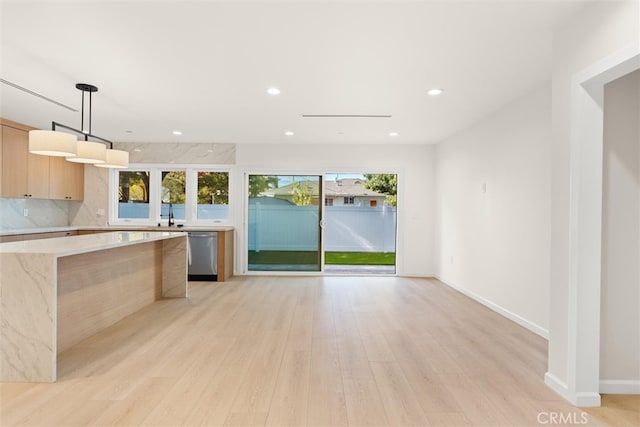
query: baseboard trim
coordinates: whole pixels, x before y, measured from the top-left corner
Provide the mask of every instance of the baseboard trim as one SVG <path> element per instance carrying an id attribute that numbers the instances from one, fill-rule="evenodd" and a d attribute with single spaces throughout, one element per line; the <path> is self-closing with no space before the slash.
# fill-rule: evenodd
<path id="1" fill-rule="evenodd" d="M 575 406 L 580 407 L 601 407 L 601 397 L 599 393 L 595 392 L 579 392 L 575 394 L 575 402 L 572 402 Z"/>
<path id="2" fill-rule="evenodd" d="M 488 300 L 461 286 L 459 286 L 439 276 L 433 276 L 448 286 L 462 293 L 494 311 L 511 320 L 534 333 L 548 340 L 549 338 L 549 331 L 530 321 Z"/>
<path id="3" fill-rule="evenodd" d="M 555 392 L 564 398 L 569 401 L 571 400 L 569 394 L 570 394 L 566 383 L 565 383 L 549 372 L 545 372 L 544 379 L 545 384 Z"/>
<path id="4" fill-rule="evenodd" d="M 640 380 L 601 380 L 599 384 L 599 389 L 600 393 L 607 394 L 632 394 L 630 395 L 640 394 Z"/>
<path id="5" fill-rule="evenodd" d="M 549 372 L 547 372 L 544 377 L 544 381 L 546 385 L 570 403 L 578 407 L 601 407 L 601 397 L 599 393 L 591 392 L 573 392 L 569 390 L 567 384 L 560 380 L 555 376 Z"/>
<path id="6" fill-rule="evenodd" d="M 403 273 L 398 272 L 398 277 L 417 278 L 423 278 L 427 279 L 432 278 L 436 278 L 436 277 L 433 273 L 423 272 L 425 273 L 419 272 L 407 272 L 409 273 L 401 272 Z"/>

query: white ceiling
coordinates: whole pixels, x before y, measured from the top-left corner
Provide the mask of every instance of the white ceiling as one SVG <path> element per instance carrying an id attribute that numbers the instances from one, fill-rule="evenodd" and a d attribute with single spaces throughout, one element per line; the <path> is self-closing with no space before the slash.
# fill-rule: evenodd
<path id="1" fill-rule="evenodd" d="M 81 93 L 74 87 L 79 81 L 100 87 L 93 100 L 93 134 L 119 142 L 317 143 L 436 143 L 551 79 L 551 29 L 580 12 L 584 1 L 363 2 L 359 1 L 304 2 L 140 1 L 39 2 L 3 0 L 0 77 L 80 110 Z M 48 129 L 52 120 L 80 128 L 80 115 L 1 84 L 1 117 Z M 391 114 L 393 118 L 302 118 L 300 114 Z M 438 98 L 428 97 L 427 90 L 439 86 L 446 92 Z M 272 85 L 282 89 L 279 96 L 268 96 L 265 90 Z M 183 136 L 173 136 L 172 130 L 182 130 Z M 296 133 L 291 137 L 283 136 L 287 129 Z M 391 130 L 400 134 L 390 138 Z"/>

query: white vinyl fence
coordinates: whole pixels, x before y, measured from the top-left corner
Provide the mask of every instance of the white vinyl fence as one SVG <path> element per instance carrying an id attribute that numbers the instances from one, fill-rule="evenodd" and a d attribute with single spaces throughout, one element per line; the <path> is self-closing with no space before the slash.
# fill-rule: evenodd
<path id="1" fill-rule="evenodd" d="M 396 218 L 396 208 L 386 207 L 326 206 L 324 222 L 324 251 L 365 252 L 395 252 Z M 318 222 L 318 206 L 270 205 L 257 203 L 249 205 L 249 250 L 255 251 L 268 250 L 317 250 L 319 233 Z"/>

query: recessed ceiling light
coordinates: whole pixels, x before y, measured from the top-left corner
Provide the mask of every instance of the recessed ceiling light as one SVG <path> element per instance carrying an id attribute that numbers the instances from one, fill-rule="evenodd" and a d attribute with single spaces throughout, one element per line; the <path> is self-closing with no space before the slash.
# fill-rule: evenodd
<path id="1" fill-rule="evenodd" d="M 172 135 L 182 135 L 182 131 L 176 130 L 175 129 L 172 133 L 174 134 Z"/>
<path id="2" fill-rule="evenodd" d="M 438 96 L 442 94 L 443 92 L 443 90 L 439 88 L 433 88 L 428 91 L 428 95 L 433 96 Z"/>
<path id="3" fill-rule="evenodd" d="M 208 149 L 207 152 L 209 153 L 213 153 L 213 150 L 212 149 Z"/>
<path id="4" fill-rule="evenodd" d="M 277 88 L 275 87 L 271 87 L 267 89 L 267 93 L 271 95 L 276 95 L 280 94 L 280 90 Z"/>
<path id="5" fill-rule="evenodd" d="M 129 133 L 129 134 L 134 132 L 132 131 L 134 130 L 125 130 L 125 133 Z"/>
<path id="6" fill-rule="evenodd" d="M 294 132 L 290 131 L 286 131 L 285 134 L 287 136 L 293 136 L 294 134 Z"/>
<path id="7" fill-rule="evenodd" d="M 143 151 L 139 148 L 136 148 L 132 151 L 136 152 L 140 152 Z"/>
<path id="8" fill-rule="evenodd" d="M 390 131 L 389 136 L 394 137 L 398 136 L 399 135 L 398 132 L 391 132 Z"/>

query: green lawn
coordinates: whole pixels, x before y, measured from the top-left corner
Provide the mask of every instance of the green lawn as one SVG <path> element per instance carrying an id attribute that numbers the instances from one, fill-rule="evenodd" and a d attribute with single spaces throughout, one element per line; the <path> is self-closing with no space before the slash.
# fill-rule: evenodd
<path id="1" fill-rule="evenodd" d="M 249 250 L 248 257 L 249 264 L 275 265 L 282 264 L 289 264 L 293 265 L 304 264 L 318 264 L 319 254 L 317 251 L 263 251 L 257 252 Z"/>
<path id="2" fill-rule="evenodd" d="M 317 264 L 319 254 L 315 251 L 263 251 L 257 252 L 253 251 L 249 251 L 249 264 L 261 264 L 265 265 L 290 264 L 294 265 L 301 264 Z M 325 252 L 325 264 L 340 265 L 395 265 L 395 253 L 361 252 Z"/>
<path id="3" fill-rule="evenodd" d="M 363 252 L 325 252 L 325 264 L 344 265 L 395 265 L 395 253 Z"/>

